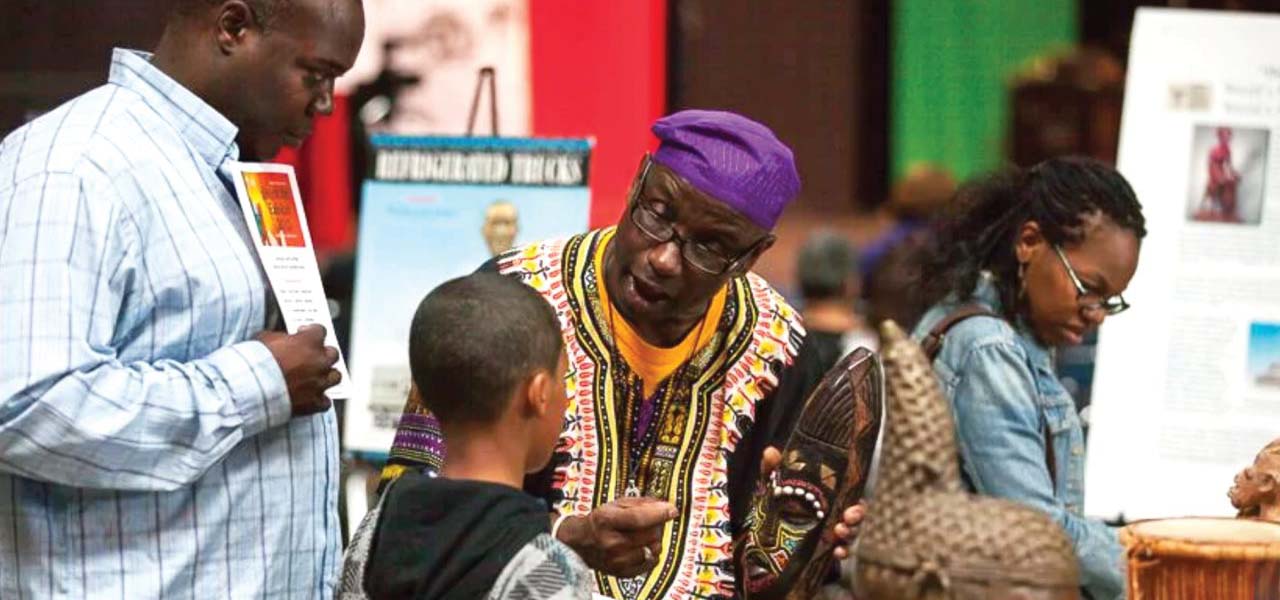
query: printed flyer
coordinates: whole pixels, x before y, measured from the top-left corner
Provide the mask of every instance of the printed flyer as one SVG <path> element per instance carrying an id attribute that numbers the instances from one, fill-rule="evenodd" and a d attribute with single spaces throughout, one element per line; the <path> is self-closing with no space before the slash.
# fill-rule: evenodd
<path id="1" fill-rule="evenodd" d="M 322 284 L 293 168 L 287 165 L 267 163 L 235 163 L 230 169 L 243 213 L 253 238 L 254 244 L 289 333 L 293 333 L 306 324 L 320 324 L 326 328 L 326 346 L 338 347 L 327 299 Z M 344 358 L 340 356 L 336 368 L 342 375 L 342 382 L 326 391 L 331 400 L 350 398 L 350 376 Z"/>

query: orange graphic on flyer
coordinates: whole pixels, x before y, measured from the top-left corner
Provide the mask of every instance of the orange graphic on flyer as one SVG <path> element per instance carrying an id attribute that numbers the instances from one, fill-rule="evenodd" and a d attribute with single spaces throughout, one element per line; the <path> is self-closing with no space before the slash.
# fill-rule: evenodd
<path id="1" fill-rule="evenodd" d="M 261 243 L 265 246 L 294 247 L 306 247 L 299 217 L 296 211 L 290 179 L 288 173 L 266 172 L 244 172 L 243 177 L 245 186 L 253 211 Z"/>

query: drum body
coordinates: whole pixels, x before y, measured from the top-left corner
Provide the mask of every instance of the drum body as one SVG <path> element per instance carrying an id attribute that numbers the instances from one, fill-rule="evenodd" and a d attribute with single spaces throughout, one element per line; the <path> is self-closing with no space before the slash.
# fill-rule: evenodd
<path id="1" fill-rule="evenodd" d="M 1280 600 L 1280 524 L 1256 520 L 1217 518 L 1179 518 L 1137 522 L 1121 530 L 1120 538 L 1126 549 L 1128 568 L 1128 599 L 1136 600 Z"/>

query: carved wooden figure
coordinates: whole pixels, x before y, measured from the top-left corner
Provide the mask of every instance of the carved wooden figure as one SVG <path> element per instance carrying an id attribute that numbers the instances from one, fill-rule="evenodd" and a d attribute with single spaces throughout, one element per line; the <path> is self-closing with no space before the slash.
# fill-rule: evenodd
<path id="1" fill-rule="evenodd" d="M 1280 522 L 1280 439 L 1276 439 L 1265 446 L 1256 457 L 1252 465 L 1244 469 L 1237 474 L 1228 495 L 1234 507 L 1238 509 L 1240 517 L 1253 517 L 1271 521 Z"/>

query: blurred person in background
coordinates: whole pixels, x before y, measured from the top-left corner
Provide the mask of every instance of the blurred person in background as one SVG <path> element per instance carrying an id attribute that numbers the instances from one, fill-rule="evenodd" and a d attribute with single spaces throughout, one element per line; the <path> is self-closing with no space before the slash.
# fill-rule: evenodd
<path id="1" fill-rule="evenodd" d="M 945 210 L 956 191 L 956 181 L 948 170 L 936 164 L 918 163 L 911 166 L 894 187 L 890 200 L 881 210 L 881 218 L 888 218 L 894 223 L 886 232 L 863 247 L 858 260 L 858 269 L 863 275 L 862 290 L 868 321 L 873 325 L 889 318 L 907 328 L 911 327 L 927 307 L 920 302 L 919 296 L 915 291 L 920 253 L 932 238 L 931 225 Z"/>
<path id="2" fill-rule="evenodd" d="M 856 310 L 860 295 L 860 276 L 857 270 L 857 254 L 851 243 L 832 231 L 821 231 L 812 235 L 800 249 L 796 270 L 803 301 L 802 315 L 807 334 L 805 345 L 814 352 L 824 372 L 843 356 L 857 347 L 865 347 L 873 351 L 878 348 L 878 337 Z"/>

